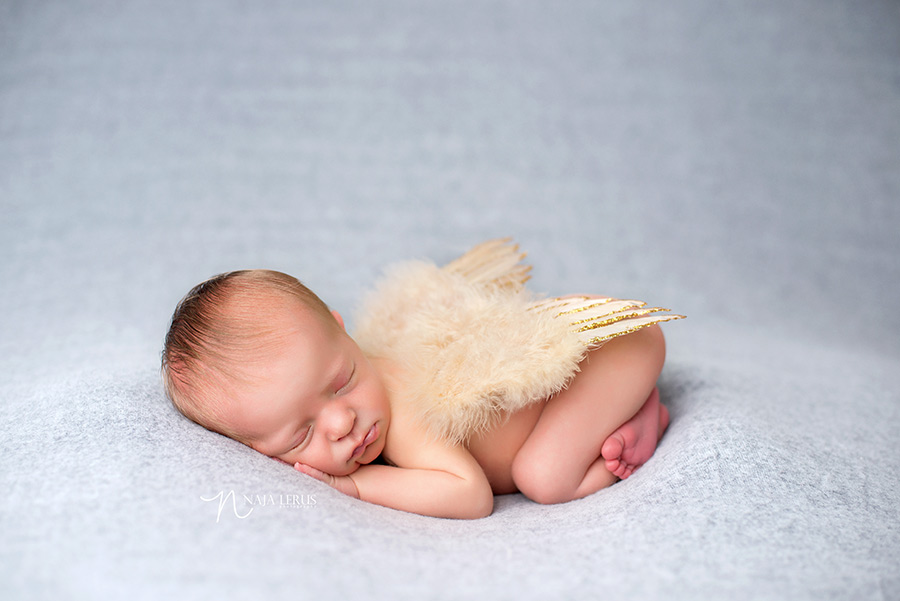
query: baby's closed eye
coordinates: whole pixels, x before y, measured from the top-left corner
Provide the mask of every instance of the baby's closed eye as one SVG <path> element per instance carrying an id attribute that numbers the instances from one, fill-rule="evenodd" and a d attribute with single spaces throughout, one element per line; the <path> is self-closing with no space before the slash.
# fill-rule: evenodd
<path id="1" fill-rule="evenodd" d="M 354 382 L 354 377 L 356 374 L 356 366 L 354 362 L 346 375 L 337 380 L 334 393 L 337 396 L 347 392 L 351 389 Z"/>
<path id="2" fill-rule="evenodd" d="M 288 452 L 292 452 L 298 450 L 306 444 L 310 437 L 312 430 L 312 426 L 310 423 L 305 429 L 301 435 L 297 444 L 292 447 Z"/>

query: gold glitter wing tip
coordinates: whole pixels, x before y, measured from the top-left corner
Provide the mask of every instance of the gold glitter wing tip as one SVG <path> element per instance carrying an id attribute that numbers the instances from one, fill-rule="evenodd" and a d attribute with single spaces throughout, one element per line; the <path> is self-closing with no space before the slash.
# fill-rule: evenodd
<path id="1" fill-rule="evenodd" d="M 619 330 L 602 335 L 593 337 L 587 340 L 586 343 L 589 347 L 597 347 L 614 338 L 630 334 L 649 326 L 657 324 L 686 318 L 686 316 L 678 314 L 673 314 L 669 315 L 661 316 L 650 318 L 640 318 L 648 320 L 637 324 L 632 327 L 623 330 Z"/>
<path id="2" fill-rule="evenodd" d="M 569 325 L 574 325 L 586 324 L 576 330 L 579 332 L 600 328 L 620 322 L 644 317 L 650 314 L 664 312 L 668 312 L 668 309 L 654 307 L 643 309 L 627 309 L 615 312 L 609 316 L 598 316 L 573 322 Z"/>

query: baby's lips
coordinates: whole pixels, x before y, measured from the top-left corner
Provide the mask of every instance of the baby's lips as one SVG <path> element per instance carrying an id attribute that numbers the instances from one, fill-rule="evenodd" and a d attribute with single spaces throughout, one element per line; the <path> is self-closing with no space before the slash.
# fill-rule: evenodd
<path id="1" fill-rule="evenodd" d="M 362 455 L 370 444 L 375 441 L 379 433 L 377 424 L 373 424 L 368 431 L 362 442 L 354 450 L 351 456 L 351 459 L 355 459 Z"/>

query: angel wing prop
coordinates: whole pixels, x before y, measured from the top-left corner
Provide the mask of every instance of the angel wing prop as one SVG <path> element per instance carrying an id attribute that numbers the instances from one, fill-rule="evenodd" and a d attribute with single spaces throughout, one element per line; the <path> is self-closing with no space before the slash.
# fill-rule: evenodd
<path id="1" fill-rule="evenodd" d="M 531 304 L 530 310 L 549 312 L 557 319 L 568 320 L 572 331 L 589 347 L 594 348 L 613 338 L 628 334 L 653 324 L 685 318 L 681 315 L 670 314 L 668 309 L 657 307 L 648 307 L 644 301 L 594 296 L 569 296 L 536 301 Z M 460 257 L 445 266 L 444 270 L 459 275 L 475 286 L 492 287 L 520 290 L 530 278 L 531 266 L 521 263 L 526 256 L 509 237 L 486 242 L 476 246 Z"/>
<path id="2" fill-rule="evenodd" d="M 402 389 L 392 391 L 392 401 L 411 409 L 435 435 L 457 443 L 495 423 L 506 412 L 513 412 L 562 390 L 570 381 L 587 352 L 614 338 L 656 323 L 683 318 L 659 307 L 648 307 L 641 301 L 602 297 L 578 296 L 536 300 L 525 287 L 531 267 L 523 263 L 525 255 L 508 238 L 482 243 L 442 268 L 427 262 L 413 261 L 392 266 L 357 314 L 355 338 L 367 355 L 387 358 L 399 366 L 404 376 Z"/>

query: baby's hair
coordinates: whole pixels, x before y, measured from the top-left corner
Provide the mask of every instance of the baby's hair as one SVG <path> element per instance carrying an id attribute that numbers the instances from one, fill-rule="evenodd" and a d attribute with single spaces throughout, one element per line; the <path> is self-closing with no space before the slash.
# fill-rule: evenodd
<path id="1" fill-rule="evenodd" d="M 209 429 L 243 442 L 241 435 L 227 427 L 223 415 L 228 388 L 244 379 L 241 363 L 251 359 L 265 347 L 266 341 L 279 334 L 271 324 L 271 311 L 298 303 L 328 323 L 339 327 L 326 304 L 296 278 L 280 272 L 267 270 L 242 270 L 219 274 L 195 286 L 176 306 L 164 344 L 161 370 L 166 394 L 177 409 L 188 418 Z"/>

